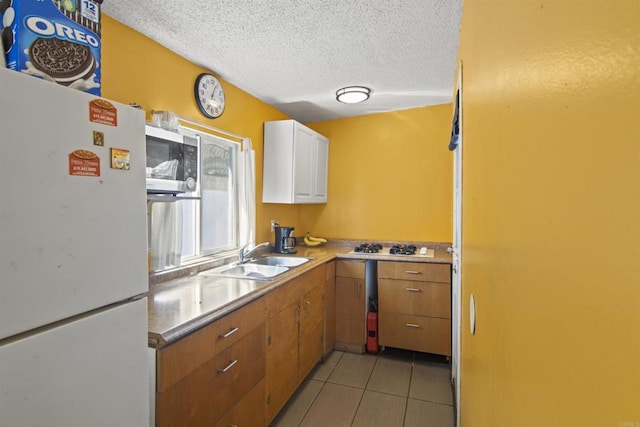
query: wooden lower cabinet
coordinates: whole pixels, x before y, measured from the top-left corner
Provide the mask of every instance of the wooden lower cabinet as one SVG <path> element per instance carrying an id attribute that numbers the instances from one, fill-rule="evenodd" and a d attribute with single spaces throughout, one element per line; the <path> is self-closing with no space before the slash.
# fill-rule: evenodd
<path id="1" fill-rule="evenodd" d="M 324 317 L 324 307 L 323 303 L 324 293 L 324 286 L 317 286 L 304 295 L 301 301 L 300 313 L 299 356 L 299 373 L 298 378 L 304 378 L 313 368 L 317 363 L 323 353 Z"/>
<path id="2" fill-rule="evenodd" d="M 269 420 L 273 419 L 289 398 L 293 390 L 297 387 L 299 374 L 298 369 L 298 317 L 299 313 L 298 300 L 296 299 L 282 310 L 268 319 L 269 335 L 267 341 L 268 360 L 267 371 L 268 384 L 267 415 Z"/>
<path id="3" fill-rule="evenodd" d="M 451 355 L 451 323 L 450 319 L 445 319 L 422 316 L 409 315 L 397 313 L 379 313 L 379 341 L 381 345 L 430 353 L 444 355 Z"/>
<path id="4" fill-rule="evenodd" d="M 182 425 L 195 426 L 213 426 L 223 417 L 265 377 L 265 353 L 264 348 L 265 326 L 261 324 L 234 344 L 209 360 L 167 389 L 156 393 L 156 425 L 171 427 Z"/>
<path id="5" fill-rule="evenodd" d="M 169 345 L 156 351 L 156 426 L 162 427 L 187 426 L 194 427 L 215 425 L 228 417 L 235 419 L 240 403 L 250 401 L 259 408 L 250 415 L 256 418 L 254 425 L 264 425 L 264 386 L 266 371 L 266 352 L 264 344 L 266 334 L 265 311 L 265 299 L 261 298 Z M 261 389 L 262 398 L 256 398 Z"/>
<path id="6" fill-rule="evenodd" d="M 168 346 L 156 351 L 156 427 L 193 426 L 266 426 L 271 422 L 323 355 L 325 328 L 325 292 L 327 280 L 326 265 L 321 265 L 284 284 L 261 298 L 208 325 Z"/>
<path id="7" fill-rule="evenodd" d="M 363 353 L 366 340 L 365 327 L 366 294 L 365 273 L 365 262 L 361 260 L 338 260 L 336 264 L 336 294 L 335 298 L 336 304 L 336 349 Z"/>
<path id="8" fill-rule="evenodd" d="M 322 356 L 324 325 L 324 306 L 325 266 L 320 266 L 283 285 L 266 296 L 267 312 L 267 380 L 266 384 L 267 388 L 266 411 L 267 423 L 271 422 Z"/>
<path id="9" fill-rule="evenodd" d="M 263 379 L 249 393 L 248 392 L 228 414 L 215 424 L 215 427 L 229 427 L 233 426 L 242 427 L 264 427 L 266 424 L 264 409 L 265 410 L 264 402 L 265 396 L 265 380 Z"/>
<path id="10" fill-rule="evenodd" d="M 323 353 L 326 355 L 334 349 L 336 340 L 336 282 L 335 278 L 336 274 L 336 260 L 325 264 L 325 315 L 324 344 Z"/>
<path id="11" fill-rule="evenodd" d="M 451 356 L 451 276 L 449 264 L 378 261 L 378 296 L 379 312 L 378 317 L 379 327 L 378 336 L 380 345 Z"/>

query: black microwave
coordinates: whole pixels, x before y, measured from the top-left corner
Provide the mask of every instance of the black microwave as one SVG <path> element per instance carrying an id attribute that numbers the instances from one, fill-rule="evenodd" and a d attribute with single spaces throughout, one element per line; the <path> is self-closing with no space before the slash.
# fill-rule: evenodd
<path id="1" fill-rule="evenodd" d="M 199 159 L 198 139 L 163 129 L 146 125 L 146 183 L 147 193 L 171 194 L 197 191 Z"/>

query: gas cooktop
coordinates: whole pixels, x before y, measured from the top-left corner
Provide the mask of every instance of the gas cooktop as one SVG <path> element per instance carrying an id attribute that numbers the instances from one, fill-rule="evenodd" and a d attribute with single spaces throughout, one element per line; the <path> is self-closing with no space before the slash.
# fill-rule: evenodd
<path id="1" fill-rule="evenodd" d="M 381 251 L 383 247 L 381 244 L 377 243 L 362 243 L 354 248 L 352 252 L 359 253 L 377 253 Z"/>
<path id="2" fill-rule="evenodd" d="M 391 254 L 402 255 L 413 255 L 417 252 L 417 247 L 414 245 L 406 245 L 394 244 L 389 250 L 390 255 Z"/>
<path id="3" fill-rule="evenodd" d="M 418 248 L 414 245 L 394 244 L 390 247 L 386 247 L 379 243 L 363 243 L 353 248 L 354 249 L 350 252 L 355 253 L 369 254 L 374 253 L 385 253 L 393 255 L 418 255 Z M 424 255 L 421 250 L 420 255 Z M 425 252 L 426 254 L 426 247 Z"/>

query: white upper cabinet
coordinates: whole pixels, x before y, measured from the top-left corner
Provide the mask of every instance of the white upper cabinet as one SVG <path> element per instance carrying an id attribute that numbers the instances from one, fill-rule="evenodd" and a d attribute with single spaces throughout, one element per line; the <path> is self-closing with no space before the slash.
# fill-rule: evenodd
<path id="1" fill-rule="evenodd" d="M 293 120 L 278 121 L 265 122 L 264 135 L 263 194 L 263 203 L 303 204 L 308 203 L 327 203 L 328 158 L 329 140 L 311 129 Z"/>

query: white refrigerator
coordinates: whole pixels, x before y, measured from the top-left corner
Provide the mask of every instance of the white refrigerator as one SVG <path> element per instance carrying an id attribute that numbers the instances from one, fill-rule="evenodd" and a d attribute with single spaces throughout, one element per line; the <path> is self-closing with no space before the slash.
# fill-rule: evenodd
<path id="1" fill-rule="evenodd" d="M 51 427 L 138 427 L 149 425 L 149 386 L 147 352 L 147 258 L 144 111 L 5 69 L 0 69 L 0 427 L 46 426 Z"/>

